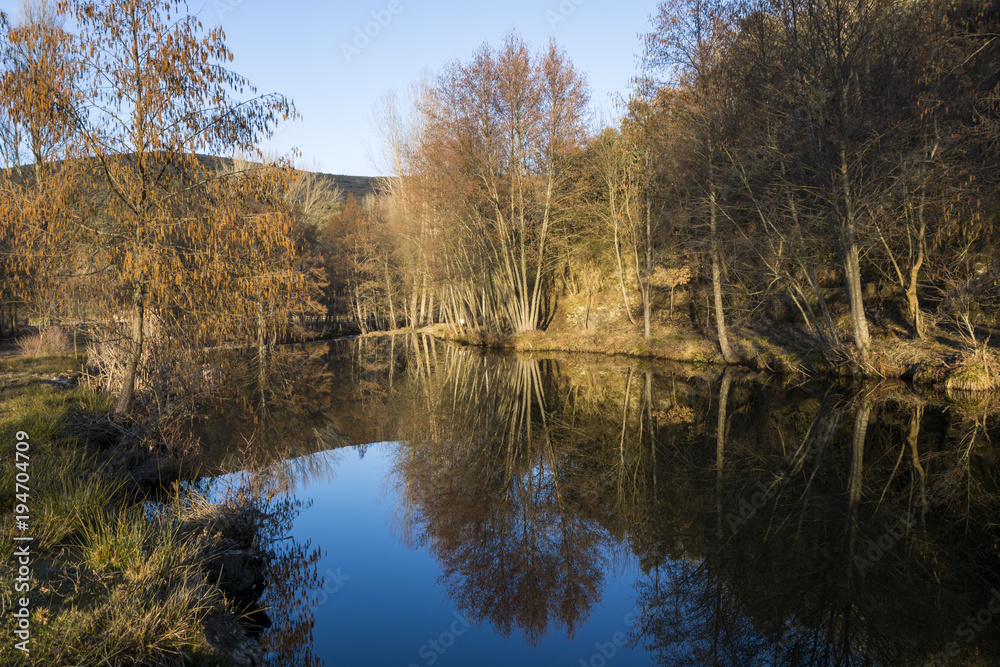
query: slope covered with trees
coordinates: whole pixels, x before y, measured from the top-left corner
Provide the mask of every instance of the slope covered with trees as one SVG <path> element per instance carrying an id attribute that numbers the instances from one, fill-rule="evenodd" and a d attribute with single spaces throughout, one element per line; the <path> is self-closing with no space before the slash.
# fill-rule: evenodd
<path id="1" fill-rule="evenodd" d="M 414 87 L 405 101 L 390 96 L 378 114 L 390 175 L 366 209 L 371 261 L 348 263 L 352 282 L 372 289 L 345 293 L 367 328 L 440 325 L 459 338 L 579 347 L 595 329 L 649 342 L 647 351 L 673 337 L 712 340 L 720 360 L 735 364 L 759 357 L 761 339 L 796 352 L 791 366 L 810 358 L 814 367 L 847 363 L 869 372 L 894 375 L 931 356 L 979 353 L 990 366 L 987 337 L 995 328 L 1000 289 L 995 218 L 998 214 L 996 28 L 999 18 L 990 2 L 915 0 L 666 0 L 659 5 L 644 45 L 643 70 L 614 125 L 596 128 L 589 113 L 586 81 L 556 44 L 535 51 L 514 32 L 498 47 L 484 45 L 468 62 L 456 62 Z M 892 351 L 908 338 L 908 357 Z"/>

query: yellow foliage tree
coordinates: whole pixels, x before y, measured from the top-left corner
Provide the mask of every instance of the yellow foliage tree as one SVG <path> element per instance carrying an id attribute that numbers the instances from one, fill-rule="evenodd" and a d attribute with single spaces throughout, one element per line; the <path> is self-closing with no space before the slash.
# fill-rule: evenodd
<path id="1" fill-rule="evenodd" d="M 688 284 L 692 278 L 692 273 L 689 267 L 685 267 L 665 269 L 662 267 L 657 267 L 650 278 L 650 283 L 655 286 L 669 288 L 670 292 L 669 318 L 672 319 L 672 315 L 674 307 L 674 291 L 676 287 L 682 286 Z"/>
<path id="2" fill-rule="evenodd" d="M 225 68 L 232 59 L 221 28 L 207 30 L 176 0 L 69 0 L 59 4 L 59 13 L 69 17 L 77 30 L 69 57 L 81 70 L 78 104 L 66 110 L 72 115 L 75 144 L 58 170 L 54 170 L 47 186 L 28 191 L 16 178 L 4 179 L 4 195 L 17 205 L 4 208 L 3 220 L 17 231 L 20 261 L 67 285 L 49 296 L 57 301 L 74 292 L 85 295 L 89 313 L 118 335 L 116 346 L 125 369 L 115 409 L 120 414 L 130 409 L 143 356 L 146 321 L 154 316 L 159 333 L 194 348 L 261 338 L 263 327 L 282 327 L 296 310 L 308 308 L 308 277 L 296 268 L 291 212 L 283 197 L 293 177 L 289 166 L 280 162 L 265 168 L 228 170 L 199 154 L 261 156 L 258 147 L 279 121 L 295 114 L 291 101 L 278 94 L 259 95 L 247 79 Z"/>

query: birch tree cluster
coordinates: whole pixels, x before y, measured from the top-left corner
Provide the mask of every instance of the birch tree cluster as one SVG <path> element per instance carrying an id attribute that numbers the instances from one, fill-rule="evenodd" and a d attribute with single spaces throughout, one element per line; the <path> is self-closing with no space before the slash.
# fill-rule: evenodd
<path id="1" fill-rule="evenodd" d="M 367 328 L 439 325 L 466 332 L 524 333 L 548 327 L 566 299 L 596 292 L 618 300 L 628 326 L 650 338 L 657 323 L 696 329 L 715 338 L 728 362 L 740 360 L 729 331 L 786 331 L 832 358 L 866 364 L 876 336 L 923 338 L 940 326 L 976 344 L 995 322 L 1000 293 L 997 241 L 997 29 L 1000 13 L 981 0 L 663 0 L 642 45 L 642 69 L 613 122 L 598 122 L 590 110 L 586 80 L 555 43 L 536 52 L 514 32 L 498 47 L 484 46 L 467 61 L 453 63 L 417 85 L 405 100 L 389 96 L 377 114 L 387 157 L 381 194 L 368 206 L 371 244 L 346 297 Z"/>

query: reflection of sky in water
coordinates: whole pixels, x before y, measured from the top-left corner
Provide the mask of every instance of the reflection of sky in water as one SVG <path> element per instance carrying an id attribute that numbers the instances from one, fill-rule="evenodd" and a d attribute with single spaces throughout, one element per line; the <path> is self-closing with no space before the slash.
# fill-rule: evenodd
<path id="1" fill-rule="evenodd" d="M 984 605 L 984 585 L 997 586 L 971 554 L 995 554 L 996 494 L 982 486 L 991 476 L 969 466 L 969 449 L 983 431 L 946 405 L 922 406 L 856 397 L 819 384 L 788 390 L 744 378 L 690 377 L 674 368 L 636 373 L 632 366 L 471 355 L 463 349 L 413 339 L 412 349 L 390 341 L 359 356 L 352 347 L 333 362 L 330 438 L 312 438 L 313 424 L 282 425 L 271 438 L 282 452 L 312 453 L 336 441 L 407 440 L 411 445 L 379 444 L 291 458 L 272 467 L 278 488 L 306 503 L 283 544 L 308 543 L 326 553 L 317 570 L 327 581 L 326 591 L 311 591 L 317 603 L 311 648 L 328 665 L 646 665 L 836 665 L 917 664 L 956 638 L 955 624 Z M 856 561 L 927 488 L 945 481 L 954 492 L 929 515 L 918 539 L 888 551 L 861 576 Z M 996 657 L 993 627 L 977 636 L 969 651 Z M 631 628 L 648 650 L 611 649 Z M 458 608 L 488 620 L 468 629 L 455 614 Z M 297 606 L 297 596 L 272 585 L 268 594 Z M 779 479 L 764 507 L 747 504 Z M 645 610 L 632 629 L 626 620 L 639 598 Z M 653 570 L 641 574 L 633 551 Z M 575 624 L 574 639 L 568 639 L 565 622 Z"/>
<path id="2" fill-rule="evenodd" d="M 516 629 L 507 640 L 495 634 L 487 623 L 466 629 L 456 618 L 456 608 L 436 581 L 442 572 L 435 558 L 424 548 L 410 550 L 400 544 L 390 529 L 396 498 L 383 482 L 390 469 L 392 445 L 370 446 L 362 460 L 355 449 L 314 455 L 318 457 L 341 455 L 334 482 L 308 481 L 299 488 L 299 498 L 312 500 L 314 504 L 297 518 L 292 531 L 297 540 L 310 539 L 325 552 L 318 571 L 328 577 L 327 591 L 335 588 L 338 575 L 342 586 L 315 609 L 314 653 L 329 665 L 515 665 L 519 664 L 578 665 L 581 658 L 587 663 L 599 651 L 597 644 L 607 645 L 617 632 L 627 633 L 626 615 L 635 608 L 632 586 L 639 573 L 634 563 L 624 564 L 617 575 L 606 578 L 602 599 L 570 641 L 563 628 L 552 629 L 532 648 Z M 649 658 L 644 652 L 618 648 L 609 665 L 649 665 Z M 452 643 L 451 647 L 434 650 L 429 641 Z"/>

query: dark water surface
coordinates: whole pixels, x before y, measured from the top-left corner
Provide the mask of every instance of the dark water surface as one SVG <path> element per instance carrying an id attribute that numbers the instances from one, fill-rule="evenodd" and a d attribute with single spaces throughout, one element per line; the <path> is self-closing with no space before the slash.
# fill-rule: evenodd
<path id="1" fill-rule="evenodd" d="M 288 520 L 264 602 L 273 624 L 262 635 L 272 665 L 424 666 L 507 665 L 1000 665 L 1000 496 L 998 460 L 1000 398 L 990 395 L 948 396 L 893 384 L 846 387 L 819 383 L 785 387 L 778 379 L 710 368 L 574 356 L 535 358 L 496 356 L 414 336 L 337 344 L 297 366 L 269 407 L 270 428 L 255 437 L 282 452 L 283 464 L 272 467 L 280 488 L 303 505 Z M 216 442 L 231 443 L 237 432 L 219 421 Z"/>

